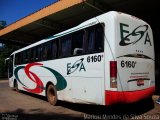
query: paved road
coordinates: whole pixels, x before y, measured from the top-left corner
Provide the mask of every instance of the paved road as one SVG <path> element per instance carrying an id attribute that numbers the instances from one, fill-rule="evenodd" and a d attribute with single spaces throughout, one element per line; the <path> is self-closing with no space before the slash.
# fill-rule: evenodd
<path id="1" fill-rule="evenodd" d="M 43 97 L 24 92 L 17 92 L 8 87 L 8 81 L 0 81 L 0 112 L 1 114 L 0 119 L 5 120 L 7 119 L 10 120 L 55 120 L 53 119 L 60 120 L 65 120 L 86 119 L 92 119 L 121 118 L 126 118 L 145 119 L 158 118 L 160 119 L 160 105 L 154 104 L 155 98 L 156 100 L 158 96 L 154 96 L 153 98 L 154 100 L 148 99 L 150 100 L 141 101 L 141 102 L 129 105 L 119 105 L 107 107 L 91 105 L 77 104 L 59 101 L 57 105 L 56 106 L 52 106 L 46 101 L 45 97 Z"/>

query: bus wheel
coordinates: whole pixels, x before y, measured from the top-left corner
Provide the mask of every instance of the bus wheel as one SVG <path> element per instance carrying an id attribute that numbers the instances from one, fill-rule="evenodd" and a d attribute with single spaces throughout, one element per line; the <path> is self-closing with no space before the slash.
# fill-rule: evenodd
<path id="1" fill-rule="evenodd" d="M 48 101 L 51 105 L 55 105 L 57 101 L 57 93 L 55 88 L 54 85 L 49 85 L 47 89 L 47 99 Z"/>
<path id="2" fill-rule="evenodd" d="M 14 86 L 15 90 L 18 92 L 19 92 L 18 85 L 17 81 L 15 79 Z"/>

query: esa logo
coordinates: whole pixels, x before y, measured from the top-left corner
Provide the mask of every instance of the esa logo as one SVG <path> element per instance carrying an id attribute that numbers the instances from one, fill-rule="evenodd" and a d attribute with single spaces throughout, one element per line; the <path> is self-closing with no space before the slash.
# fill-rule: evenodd
<path id="1" fill-rule="evenodd" d="M 82 59 L 76 61 L 75 63 L 71 64 L 72 63 L 67 63 L 67 75 L 68 75 L 75 72 L 77 70 L 79 70 L 79 72 L 83 71 L 81 70 L 86 71 L 85 67 L 83 63 L 84 58 L 80 58 Z"/>
<path id="2" fill-rule="evenodd" d="M 147 29 L 148 31 L 148 25 L 141 25 L 137 27 L 132 31 L 129 31 L 129 25 L 122 23 L 120 23 L 120 28 L 121 40 L 119 44 L 121 46 L 126 46 L 132 44 L 134 44 L 140 41 L 143 37 L 143 35 L 145 39 L 144 42 L 145 46 L 147 44 L 151 46 L 152 46 L 149 35 Z"/>

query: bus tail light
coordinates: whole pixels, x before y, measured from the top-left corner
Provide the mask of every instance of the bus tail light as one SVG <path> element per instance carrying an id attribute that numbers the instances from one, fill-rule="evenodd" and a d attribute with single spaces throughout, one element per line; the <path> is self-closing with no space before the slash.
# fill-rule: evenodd
<path id="1" fill-rule="evenodd" d="M 113 88 L 117 88 L 117 61 L 110 61 L 110 87 Z"/>

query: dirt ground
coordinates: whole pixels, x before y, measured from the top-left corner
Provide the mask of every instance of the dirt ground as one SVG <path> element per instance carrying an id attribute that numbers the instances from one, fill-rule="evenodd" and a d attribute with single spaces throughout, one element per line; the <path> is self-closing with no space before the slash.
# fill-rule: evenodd
<path id="1" fill-rule="evenodd" d="M 88 119 L 96 120 L 113 119 L 117 120 L 118 119 L 123 119 L 128 120 L 126 119 L 147 120 L 159 120 L 160 118 L 160 105 L 155 103 L 155 100 L 159 97 L 155 95 L 150 99 L 144 100 L 137 103 L 127 105 L 123 105 L 107 106 L 109 107 L 103 106 L 92 105 L 80 104 L 75 104 L 62 101 L 58 101 L 58 103 L 56 106 L 52 106 L 47 102 L 45 97 L 40 96 L 24 92 L 17 92 L 8 87 L 8 81 L 6 80 L 0 80 L 0 120 L 56 120 L 73 120 L 77 119 L 81 120 Z"/>

